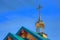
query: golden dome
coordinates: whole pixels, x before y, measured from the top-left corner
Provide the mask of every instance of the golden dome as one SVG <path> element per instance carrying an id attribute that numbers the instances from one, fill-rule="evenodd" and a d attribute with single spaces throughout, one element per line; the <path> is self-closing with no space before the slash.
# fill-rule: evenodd
<path id="1" fill-rule="evenodd" d="M 39 28 L 44 28 L 44 24 L 43 21 L 39 21 L 36 23 L 36 27 Z"/>
<path id="2" fill-rule="evenodd" d="M 39 28 L 44 28 L 44 23 L 40 15 L 39 18 L 37 22 L 36 23 L 36 27 Z"/>

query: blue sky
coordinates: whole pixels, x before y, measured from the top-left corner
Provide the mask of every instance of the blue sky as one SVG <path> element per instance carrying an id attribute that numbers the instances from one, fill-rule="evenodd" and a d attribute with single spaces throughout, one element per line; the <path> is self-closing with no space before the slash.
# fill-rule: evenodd
<path id="1" fill-rule="evenodd" d="M 19 0 L 21 4 L 19 4 L 20 6 L 17 6 L 15 5 L 15 2 L 12 4 L 12 5 L 10 3 L 12 3 L 13 1 L 10 2 L 10 3 L 8 2 L 8 0 L 5 1 L 3 0 L 5 2 L 7 3 L 7 5 L 3 5 L 2 0 L 0 0 L 0 40 L 3 40 L 4 38 L 10 31 L 11 33 L 16 34 L 18 30 L 21 28 L 21 26 L 24 26 L 30 30 L 34 31 L 35 32 L 36 31 L 36 27 L 35 24 L 38 19 L 38 11 L 36 9 L 39 3 L 42 5 L 41 14 L 43 20 L 45 24 L 45 31 L 48 34 L 48 38 L 52 40 L 60 40 L 60 31 L 59 31 L 60 30 L 60 1 L 59 0 L 41 0 L 41 1 L 40 0 L 36 0 L 34 1 L 34 0 L 33 1 L 32 0 L 31 1 L 30 0 L 28 1 L 26 0 L 25 2 L 24 0 Z M 11 9 L 10 7 L 12 7 Z M 17 2 L 18 3 L 18 1 Z M 9 6 L 11 6 L 9 7 Z M 16 1 L 16 0 L 15 0 Z M 9 4 L 9 5 L 8 4 Z M 14 4 L 14 5 L 13 4 Z M 8 5 L 8 6 L 7 6 Z M 3 9 L 2 9 L 3 8 Z M 2 10 L 2 11 L 1 11 Z"/>

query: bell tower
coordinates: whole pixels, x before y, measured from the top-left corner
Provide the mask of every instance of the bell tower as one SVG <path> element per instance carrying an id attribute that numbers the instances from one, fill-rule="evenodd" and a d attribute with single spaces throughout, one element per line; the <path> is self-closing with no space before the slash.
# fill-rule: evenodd
<path id="1" fill-rule="evenodd" d="M 36 32 L 39 33 L 44 33 L 44 23 L 41 17 L 40 11 L 41 7 L 40 4 L 37 9 L 38 9 L 38 13 L 39 17 L 37 22 L 36 23 Z"/>
<path id="2" fill-rule="evenodd" d="M 46 38 L 47 38 L 47 34 L 45 34 L 44 29 L 45 28 L 44 23 L 41 17 L 40 11 L 42 7 L 39 5 L 37 9 L 38 9 L 38 21 L 36 23 L 36 32 L 40 35 L 41 35 Z"/>

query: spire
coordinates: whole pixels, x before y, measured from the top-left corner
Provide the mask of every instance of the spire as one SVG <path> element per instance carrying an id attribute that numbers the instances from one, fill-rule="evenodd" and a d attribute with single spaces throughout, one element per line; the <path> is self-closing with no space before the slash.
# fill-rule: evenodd
<path id="1" fill-rule="evenodd" d="M 40 11 L 42 7 L 39 5 L 38 8 L 37 8 L 39 13 L 38 14 L 39 18 L 38 19 L 39 22 L 42 21 Z"/>
<path id="2" fill-rule="evenodd" d="M 38 12 L 38 17 L 39 17 L 37 22 L 36 23 L 36 32 L 41 36 L 45 38 L 47 38 L 47 35 L 45 34 L 44 27 L 44 23 L 42 19 L 41 20 L 41 16 L 40 11 L 42 7 L 39 5 L 38 8 L 37 7 L 39 14 Z"/>
<path id="3" fill-rule="evenodd" d="M 41 20 L 41 16 L 40 11 L 42 7 L 39 5 L 37 9 L 38 9 L 38 17 L 39 17 L 37 22 L 36 23 L 36 29 L 37 33 L 42 33 L 43 32 L 44 34 L 44 23 L 42 19 Z"/>

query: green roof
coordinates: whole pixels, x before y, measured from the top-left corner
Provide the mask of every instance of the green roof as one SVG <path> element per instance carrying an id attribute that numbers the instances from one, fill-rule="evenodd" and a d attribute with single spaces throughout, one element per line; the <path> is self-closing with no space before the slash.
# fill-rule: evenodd
<path id="1" fill-rule="evenodd" d="M 48 38 L 44 38 L 44 37 L 39 35 L 35 32 L 34 34 L 36 35 L 44 40 L 50 40 Z"/>
<path id="2" fill-rule="evenodd" d="M 7 33 L 9 34 L 3 39 L 6 40 L 8 36 L 10 36 L 15 40 L 25 40 L 23 38 L 17 35 L 11 33 Z"/>
<path id="3" fill-rule="evenodd" d="M 31 31 L 24 27 L 20 28 L 20 30 L 15 34 L 19 35 L 17 34 L 23 29 L 27 32 L 29 33 L 36 38 L 42 40 L 48 40 L 48 38 L 45 38 L 41 36 L 36 33 L 35 33 L 32 31 Z"/>
<path id="4" fill-rule="evenodd" d="M 50 40 L 47 38 L 45 38 L 39 35 L 35 32 L 29 30 L 23 27 L 17 32 L 17 34 L 8 33 L 8 34 L 5 38 L 4 40 L 6 40 L 8 36 L 10 36 L 15 40 L 25 40 L 20 36 L 18 35 L 19 31 L 20 33 L 23 28 L 26 32 L 27 32 L 31 34 L 33 36 L 38 40 Z"/>
<path id="5" fill-rule="evenodd" d="M 25 40 L 23 38 L 17 35 L 13 35 L 19 40 Z"/>

